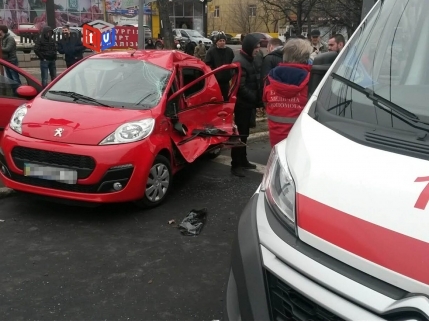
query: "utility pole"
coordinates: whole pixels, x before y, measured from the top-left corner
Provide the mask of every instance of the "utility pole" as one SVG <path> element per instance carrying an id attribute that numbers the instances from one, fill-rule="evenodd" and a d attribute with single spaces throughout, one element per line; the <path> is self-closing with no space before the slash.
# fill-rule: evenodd
<path id="1" fill-rule="evenodd" d="M 159 0 L 157 1 L 159 12 L 159 14 L 161 26 L 161 34 L 163 38 L 164 46 L 165 49 L 176 49 L 174 45 L 174 38 L 170 21 L 169 12 L 169 8 L 172 4 L 172 0 Z"/>
<path id="2" fill-rule="evenodd" d="M 144 49 L 145 45 L 145 29 L 143 25 L 144 25 L 144 12 L 145 0 L 139 0 L 138 19 L 138 49 Z"/>
<path id="3" fill-rule="evenodd" d="M 46 13 L 47 21 L 46 21 L 48 26 L 54 29 L 56 28 L 55 8 L 54 0 L 47 0 L 46 3 Z"/>

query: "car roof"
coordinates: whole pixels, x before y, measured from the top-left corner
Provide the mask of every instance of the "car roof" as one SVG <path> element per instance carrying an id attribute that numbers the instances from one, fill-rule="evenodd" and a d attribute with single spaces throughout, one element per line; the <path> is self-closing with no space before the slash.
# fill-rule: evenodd
<path id="1" fill-rule="evenodd" d="M 105 58 L 108 59 L 134 59 L 146 61 L 158 66 L 169 70 L 173 69 L 175 63 L 179 61 L 190 60 L 195 60 L 195 57 L 186 54 L 180 51 L 174 50 L 161 50 L 157 51 L 137 50 L 130 50 L 126 51 L 108 51 L 93 55 L 89 59 Z"/>

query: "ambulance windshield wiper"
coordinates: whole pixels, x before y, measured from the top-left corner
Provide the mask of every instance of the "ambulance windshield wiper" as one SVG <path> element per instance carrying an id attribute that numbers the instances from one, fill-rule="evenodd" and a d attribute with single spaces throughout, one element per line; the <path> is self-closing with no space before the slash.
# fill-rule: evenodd
<path id="1" fill-rule="evenodd" d="M 97 104 L 98 105 L 108 107 L 112 107 L 112 106 L 102 103 L 95 99 L 88 96 L 83 95 L 75 92 L 69 91 L 51 91 L 53 90 L 47 92 L 56 95 L 66 96 L 67 97 L 74 98 L 75 102 L 77 100 L 85 101 Z"/>
<path id="2" fill-rule="evenodd" d="M 387 107 L 409 120 L 412 121 L 427 124 L 419 120 L 418 116 L 414 114 L 394 103 L 376 94 L 373 90 L 369 88 L 365 88 L 345 78 L 335 73 L 332 73 L 332 78 L 337 80 L 346 85 L 354 89 L 363 94 L 373 102 L 374 106 L 379 107 L 377 108 L 385 109 L 385 107 L 381 106 L 380 103 Z"/>

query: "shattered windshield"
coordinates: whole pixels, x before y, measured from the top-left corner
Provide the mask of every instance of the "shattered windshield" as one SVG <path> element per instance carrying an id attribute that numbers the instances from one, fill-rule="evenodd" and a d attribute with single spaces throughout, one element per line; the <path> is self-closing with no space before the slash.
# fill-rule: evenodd
<path id="1" fill-rule="evenodd" d="M 413 0 L 391 0 L 378 2 L 368 19 L 356 33 L 334 66 L 331 76 L 324 85 L 319 96 L 318 104 L 333 114 L 358 121 L 396 128 L 406 129 L 407 125 L 393 117 L 387 112 L 391 109 L 384 104 L 382 109 L 377 103 L 381 100 L 374 101 L 374 97 L 368 97 L 367 93 L 373 93 L 382 100 L 386 100 L 411 113 L 422 122 L 429 122 L 429 107 L 427 103 L 429 99 L 429 66 L 426 53 L 429 49 L 429 20 L 427 16 L 429 12 L 429 1 Z M 369 89 L 366 93 L 356 90 L 356 86 L 347 86 L 347 80 L 352 82 L 364 89 Z M 335 79 L 335 74 L 340 76 Z"/>
<path id="2" fill-rule="evenodd" d="M 70 92 L 88 97 L 103 104 L 113 107 L 136 109 L 146 109 L 154 107 L 159 103 L 170 78 L 171 72 L 148 62 L 134 59 L 110 59 L 101 58 L 97 59 L 87 59 L 73 68 L 52 87 L 44 96 L 50 99 L 61 101 L 74 101 L 73 97 L 66 97 L 62 95 L 55 94 L 55 92 Z"/>

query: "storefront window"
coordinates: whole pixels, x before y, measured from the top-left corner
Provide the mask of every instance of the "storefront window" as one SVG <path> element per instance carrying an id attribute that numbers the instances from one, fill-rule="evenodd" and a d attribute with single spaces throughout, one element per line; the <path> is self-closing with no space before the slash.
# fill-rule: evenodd
<path id="1" fill-rule="evenodd" d="M 202 4 L 202 3 L 198 1 L 194 1 L 194 16 L 203 16 L 203 10 L 204 4 Z"/>
<path id="2" fill-rule="evenodd" d="M 184 3 L 184 16 L 192 17 L 194 14 L 194 1 L 192 0 L 185 0 Z"/>
<path id="3" fill-rule="evenodd" d="M 178 0 L 174 2 L 174 15 L 177 17 L 182 17 L 184 15 L 183 6 L 183 1 Z"/>

